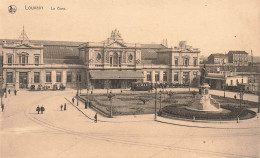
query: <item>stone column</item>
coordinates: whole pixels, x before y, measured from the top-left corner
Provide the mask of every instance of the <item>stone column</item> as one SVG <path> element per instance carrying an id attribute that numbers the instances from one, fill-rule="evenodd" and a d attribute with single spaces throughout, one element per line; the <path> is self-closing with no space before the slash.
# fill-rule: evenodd
<path id="1" fill-rule="evenodd" d="M 183 72 L 181 70 L 179 73 L 179 84 L 183 84 Z"/>
<path id="2" fill-rule="evenodd" d="M 30 88 L 33 83 L 33 82 L 32 79 L 33 81 L 33 77 L 32 73 L 34 72 L 30 71 L 28 73 L 28 88 Z"/>
<path id="3" fill-rule="evenodd" d="M 159 71 L 159 82 L 162 83 L 163 83 L 163 71 Z"/>
<path id="4" fill-rule="evenodd" d="M 14 80 L 15 84 L 15 89 L 18 90 L 19 88 L 19 72 L 17 70 L 14 75 L 15 75 L 15 82 Z"/>
<path id="5" fill-rule="evenodd" d="M 56 83 L 56 71 L 52 70 L 51 73 L 51 79 L 52 81 L 51 80 L 52 86 Z M 51 88 L 52 88 L 52 87 L 51 86 Z"/>
<path id="6" fill-rule="evenodd" d="M 66 85 L 67 75 L 67 71 L 63 70 L 62 73 L 62 83 L 65 87 Z"/>
<path id="7" fill-rule="evenodd" d="M 72 86 L 74 87 L 78 86 L 76 85 L 77 83 L 76 84 L 77 80 L 76 82 L 77 75 L 77 72 L 76 71 L 72 71 Z"/>
<path id="8" fill-rule="evenodd" d="M 191 83 L 192 79 L 192 74 L 191 76 L 192 72 L 191 70 L 189 73 L 189 83 Z"/>
<path id="9" fill-rule="evenodd" d="M 151 82 L 154 83 L 155 83 L 155 71 L 152 71 L 151 74 Z"/>
<path id="10" fill-rule="evenodd" d="M 43 85 L 45 84 L 46 80 L 45 76 L 45 72 L 46 71 L 42 70 L 40 72 L 40 84 Z"/>

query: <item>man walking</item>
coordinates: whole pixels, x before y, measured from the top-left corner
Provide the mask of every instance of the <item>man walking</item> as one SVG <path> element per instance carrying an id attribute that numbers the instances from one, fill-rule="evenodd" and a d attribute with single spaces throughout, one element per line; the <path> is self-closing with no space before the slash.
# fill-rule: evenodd
<path id="1" fill-rule="evenodd" d="M 72 98 L 72 102 L 74 105 L 74 98 Z"/>
<path id="2" fill-rule="evenodd" d="M 1 105 L 2 113 L 4 110 L 4 104 Z"/>
<path id="3" fill-rule="evenodd" d="M 45 109 L 42 105 L 41 107 L 40 111 L 41 109 L 41 113 L 42 115 L 44 110 L 45 112 Z"/>
<path id="4" fill-rule="evenodd" d="M 61 107 L 61 111 L 62 111 L 63 105 L 61 103 L 60 109 Z"/>
<path id="5" fill-rule="evenodd" d="M 41 110 L 38 104 L 38 108 L 37 106 L 36 110 L 38 113 L 39 114 Z"/>
<path id="6" fill-rule="evenodd" d="M 11 91 L 9 88 L 8 91 L 9 95 Z"/>
<path id="7" fill-rule="evenodd" d="M 95 123 L 97 123 L 97 112 L 94 117 L 95 119 Z"/>
<path id="8" fill-rule="evenodd" d="M 14 95 L 18 94 L 17 93 L 17 90 L 14 90 Z"/>
<path id="9" fill-rule="evenodd" d="M 64 111 L 66 111 L 66 102 L 64 105 Z"/>
<path id="10" fill-rule="evenodd" d="M 85 109 L 87 109 L 88 103 L 88 101 L 86 101 L 85 104 Z"/>

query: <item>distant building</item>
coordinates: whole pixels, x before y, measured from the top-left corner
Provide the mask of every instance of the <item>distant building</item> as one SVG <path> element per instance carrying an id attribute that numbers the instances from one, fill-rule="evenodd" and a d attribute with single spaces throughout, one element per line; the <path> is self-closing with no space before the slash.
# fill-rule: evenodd
<path id="1" fill-rule="evenodd" d="M 207 75 L 206 80 L 209 84 L 211 88 L 216 89 L 224 89 L 224 86 L 229 87 L 237 87 L 242 84 L 246 85 L 247 83 L 248 85 L 248 76 L 243 75 L 241 74 L 237 74 L 233 72 L 223 72 L 221 73 L 208 73 L 208 77 Z"/>
<path id="2" fill-rule="evenodd" d="M 216 54 L 211 54 L 208 58 L 208 64 L 222 64 L 220 65 L 228 63 L 228 56 L 224 54 L 218 53 L 214 53 Z"/>
<path id="3" fill-rule="evenodd" d="M 229 51 L 228 54 L 228 61 L 229 63 L 233 63 L 234 66 L 248 66 L 248 53 L 244 51 Z"/>

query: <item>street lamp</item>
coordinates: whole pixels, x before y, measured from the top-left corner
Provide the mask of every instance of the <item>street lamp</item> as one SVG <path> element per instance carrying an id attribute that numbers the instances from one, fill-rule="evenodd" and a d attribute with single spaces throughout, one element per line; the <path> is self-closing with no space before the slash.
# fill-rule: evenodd
<path id="1" fill-rule="evenodd" d="M 226 83 L 224 83 L 223 87 L 224 85 L 224 99 L 225 97 L 225 93 L 226 87 Z"/>
<path id="2" fill-rule="evenodd" d="M 79 88 L 78 83 L 79 83 L 77 79 L 77 95 L 76 93 L 77 97 L 77 107 L 78 105 L 78 101 L 79 97 L 78 99 L 79 95 Z"/>
<path id="3" fill-rule="evenodd" d="M 112 94 L 112 92 L 111 90 L 108 96 L 108 98 L 110 102 L 110 117 L 112 118 L 113 117 L 112 106 L 112 98 L 116 95 Z"/>
<path id="4" fill-rule="evenodd" d="M 156 115 L 157 110 L 157 106 L 156 108 L 157 104 L 156 106 L 157 102 L 157 82 L 156 80 L 155 93 L 155 115 L 154 119 L 156 120 L 156 116 L 157 114 Z"/>
<path id="5" fill-rule="evenodd" d="M 160 97 L 160 110 L 158 111 L 161 111 L 161 99 L 162 91 L 161 90 L 159 91 Z"/>

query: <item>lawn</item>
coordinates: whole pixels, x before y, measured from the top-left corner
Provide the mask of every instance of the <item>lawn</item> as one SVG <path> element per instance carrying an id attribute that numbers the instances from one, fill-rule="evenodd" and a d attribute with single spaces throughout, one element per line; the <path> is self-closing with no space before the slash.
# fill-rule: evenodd
<path id="1" fill-rule="evenodd" d="M 127 115 L 146 114 L 150 114 L 154 113 L 155 105 L 155 93 L 151 93 L 147 92 L 139 93 L 131 92 L 133 93 L 125 93 L 115 94 L 115 95 L 112 100 L 112 107 L 113 115 Z M 176 106 L 186 106 L 191 105 L 192 101 L 193 103 L 194 96 L 192 92 L 174 92 L 172 96 L 169 95 L 165 93 L 161 94 L 157 94 L 157 111 L 161 110 L 160 109 L 160 97 L 161 99 L 161 108 L 171 105 Z M 90 99 L 93 106 L 95 106 L 102 111 L 107 114 L 111 113 L 110 112 L 110 107 L 111 103 L 108 98 L 106 94 L 94 94 L 90 96 Z M 225 98 L 218 96 L 216 96 L 212 95 L 212 97 L 222 105 L 225 106 L 239 106 L 239 100 L 237 100 L 230 98 Z M 257 107 L 257 103 L 251 102 L 245 101 L 247 102 L 242 102 L 242 106 L 247 107 Z"/>

